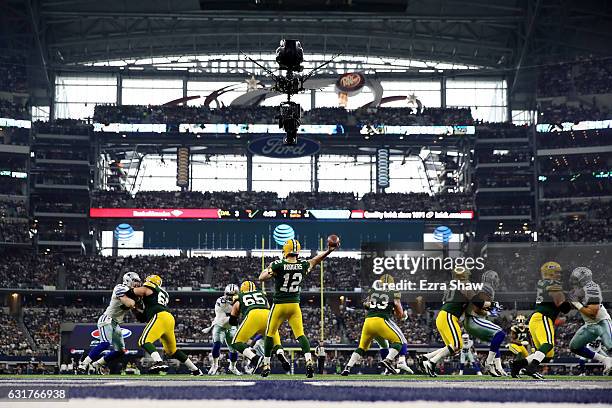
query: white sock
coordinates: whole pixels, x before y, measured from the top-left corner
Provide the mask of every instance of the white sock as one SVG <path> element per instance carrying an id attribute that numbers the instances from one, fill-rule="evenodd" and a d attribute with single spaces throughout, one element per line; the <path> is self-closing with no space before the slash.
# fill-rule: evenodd
<path id="1" fill-rule="evenodd" d="M 256 354 L 253 350 L 253 349 L 249 347 L 243 351 L 243 354 L 247 359 L 252 360 L 256 355 Z"/>
<path id="2" fill-rule="evenodd" d="M 398 363 L 401 363 L 406 364 L 406 356 L 404 355 L 398 357 Z"/>
<path id="3" fill-rule="evenodd" d="M 86 366 L 92 362 L 92 360 L 88 355 L 82 362 L 81 364 L 85 366 Z"/>
<path id="4" fill-rule="evenodd" d="M 213 358 L 213 364 L 214 366 L 218 366 L 219 364 L 219 357 L 215 358 Z"/>
<path id="5" fill-rule="evenodd" d="M 276 351 L 277 356 L 278 355 L 284 355 L 285 353 L 284 354 L 284 349 L 280 348 Z"/>
<path id="6" fill-rule="evenodd" d="M 546 356 L 544 353 L 538 350 L 532 355 L 534 356 L 533 359 L 537 360 L 540 364 Z"/>
<path id="7" fill-rule="evenodd" d="M 395 359 L 399 353 L 399 351 L 393 348 L 390 348 L 387 356 L 385 359 L 390 361 Z"/>
<path id="8" fill-rule="evenodd" d="M 501 362 L 501 358 L 495 358 L 494 362 L 495 366 L 495 368 L 499 371 L 503 371 L 503 367 Z"/>
<path id="9" fill-rule="evenodd" d="M 358 353 L 354 352 L 353 352 L 347 364 L 348 367 L 352 367 L 361 360 L 361 357 Z"/>
<path id="10" fill-rule="evenodd" d="M 310 352 L 306 353 L 304 353 L 304 355 L 306 362 L 311 362 L 312 360 L 312 356 Z"/>
<path id="11" fill-rule="evenodd" d="M 433 351 L 424 355 L 428 360 L 430 360 L 436 356 L 438 354 L 443 352 L 449 348 L 447 347 L 446 346 L 439 349 Z"/>
<path id="12" fill-rule="evenodd" d="M 194 371 L 198 370 L 198 369 L 192 361 L 188 358 L 184 363 L 190 371 Z"/>
<path id="13" fill-rule="evenodd" d="M 264 357 L 264 364 L 266 365 L 270 365 L 270 359 L 272 358 L 268 357 Z"/>
<path id="14" fill-rule="evenodd" d="M 105 365 L 106 361 L 105 362 L 104 357 L 101 357 L 101 358 L 94 362 L 94 363 L 96 366 L 100 366 Z"/>
<path id="15" fill-rule="evenodd" d="M 235 369 L 236 367 L 236 363 L 238 362 L 234 361 L 230 361 L 229 365 L 230 369 Z"/>
<path id="16" fill-rule="evenodd" d="M 448 347 L 444 347 L 446 348 L 440 350 L 440 352 L 436 354 L 433 358 L 430 359 L 431 362 L 435 364 L 439 361 L 443 359 L 451 354 L 451 352 Z"/>
<path id="17" fill-rule="evenodd" d="M 490 364 L 493 363 L 496 356 L 496 352 L 492 351 L 489 351 L 488 354 L 486 361 L 486 364 Z"/>
<path id="18" fill-rule="evenodd" d="M 597 353 L 596 352 L 592 360 L 597 361 L 603 363 L 604 363 L 607 358 L 607 357 L 601 354 Z"/>
<path id="19" fill-rule="evenodd" d="M 163 361 L 159 353 L 159 352 L 156 351 L 150 354 L 152 359 L 157 363 L 157 362 L 161 362 Z"/>

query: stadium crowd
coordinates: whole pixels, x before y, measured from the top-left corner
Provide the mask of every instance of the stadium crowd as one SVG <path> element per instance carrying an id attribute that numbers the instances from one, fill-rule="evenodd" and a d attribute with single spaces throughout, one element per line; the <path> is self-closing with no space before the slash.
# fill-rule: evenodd
<path id="1" fill-rule="evenodd" d="M 194 124 L 221 123 L 240 124 L 244 123 L 255 124 L 273 124 L 277 123 L 278 108 L 271 106 L 231 106 L 213 109 L 205 107 L 183 106 L 153 106 L 131 105 L 127 106 L 103 105 L 96 105 L 93 118 L 95 122 L 104 124 L 115 123 L 131 123 L 136 124 L 143 123 L 178 124 L 185 123 Z M 346 126 L 353 126 L 357 124 L 388 125 L 472 125 L 474 121 L 469 108 L 428 108 L 418 111 L 408 108 L 390 108 L 386 107 L 372 108 L 364 108 L 348 111 L 343 108 L 313 108 L 304 112 L 302 124 L 338 124 Z"/>
<path id="2" fill-rule="evenodd" d="M 574 61 L 562 62 L 547 65 L 545 69 L 540 70 L 537 89 L 539 97 L 548 97 L 574 95 L 604 94 L 612 92 L 612 70 L 609 57 L 601 59 L 587 58 L 578 58 Z"/>
<path id="3" fill-rule="evenodd" d="M 132 197 L 128 192 L 96 191 L 92 194 L 92 206 L 103 208 L 207 208 L 240 209 L 360 209 L 376 211 L 458 211 L 472 208 L 472 196 L 468 194 L 450 193 L 431 195 L 424 193 L 366 193 L 359 200 L 353 193 L 325 192 L 314 193 L 308 192 L 291 192 L 286 199 L 280 199 L 276 192 L 195 192 L 142 191 L 137 193 Z"/>

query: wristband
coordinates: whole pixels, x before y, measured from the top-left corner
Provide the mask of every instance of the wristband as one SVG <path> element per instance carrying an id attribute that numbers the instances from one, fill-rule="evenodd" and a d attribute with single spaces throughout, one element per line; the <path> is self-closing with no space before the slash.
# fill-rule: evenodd
<path id="1" fill-rule="evenodd" d="M 570 303 L 578 310 L 582 309 L 584 307 L 583 304 L 577 301 L 574 301 Z"/>

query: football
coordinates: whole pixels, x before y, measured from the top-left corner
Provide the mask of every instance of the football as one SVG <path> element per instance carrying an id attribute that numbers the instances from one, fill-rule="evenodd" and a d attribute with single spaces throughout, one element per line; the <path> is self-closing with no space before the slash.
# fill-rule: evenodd
<path id="1" fill-rule="evenodd" d="M 327 242 L 329 247 L 339 247 L 340 245 L 340 240 L 338 236 L 334 234 L 333 234 L 329 236 L 328 235 Z"/>

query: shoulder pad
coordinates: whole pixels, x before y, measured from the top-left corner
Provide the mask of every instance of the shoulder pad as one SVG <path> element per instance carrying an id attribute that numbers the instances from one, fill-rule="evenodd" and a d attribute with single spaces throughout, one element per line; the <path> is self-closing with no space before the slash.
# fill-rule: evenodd
<path id="1" fill-rule="evenodd" d="M 392 291 L 393 297 L 395 300 L 401 299 L 401 293 L 397 291 L 394 291 L 393 293 Z"/>
<path id="2" fill-rule="evenodd" d="M 119 297 L 123 296 L 130 290 L 127 286 L 122 284 L 119 284 L 115 286 L 113 290 L 113 295 L 117 297 Z"/>
<path id="3" fill-rule="evenodd" d="M 561 282 L 554 280 L 545 280 L 543 283 L 546 290 L 549 291 L 562 291 L 562 287 Z"/>

